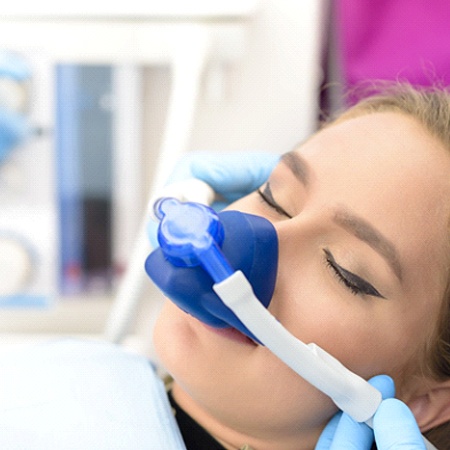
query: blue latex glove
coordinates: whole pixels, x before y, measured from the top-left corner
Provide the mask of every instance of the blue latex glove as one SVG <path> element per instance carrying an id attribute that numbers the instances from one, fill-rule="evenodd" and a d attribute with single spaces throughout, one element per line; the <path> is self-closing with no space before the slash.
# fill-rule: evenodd
<path id="1" fill-rule="evenodd" d="M 215 210 L 219 211 L 232 202 L 252 192 L 262 185 L 268 178 L 271 172 L 278 162 L 280 157 L 272 153 L 256 152 L 249 152 L 242 153 L 237 152 L 231 153 L 196 152 L 184 156 L 176 165 L 166 184 L 170 184 L 191 178 L 197 178 L 207 183 L 221 198 L 212 205 Z M 158 246 L 156 236 L 157 224 L 151 220 L 147 230 L 150 241 L 153 247 Z"/>
<path id="2" fill-rule="evenodd" d="M 236 153 L 225 154 L 203 154 L 199 153 L 195 155 L 190 162 L 190 169 L 193 176 L 205 182 L 211 186 L 217 194 L 223 197 L 223 201 L 214 203 L 214 208 L 218 210 L 222 209 L 229 204 L 259 188 L 267 179 L 279 160 L 279 155 L 257 152 Z"/>
<path id="3" fill-rule="evenodd" d="M 372 378 L 369 382 L 382 392 L 383 400 L 374 417 L 374 430 L 364 424 L 359 424 L 346 414 L 339 413 L 334 416 L 324 429 L 316 446 L 315 450 L 370 450 L 375 439 L 378 450 L 425 450 L 425 445 L 416 421 L 410 409 L 400 400 L 392 398 L 395 394 L 394 383 L 390 377 L 383 375 Z"/>

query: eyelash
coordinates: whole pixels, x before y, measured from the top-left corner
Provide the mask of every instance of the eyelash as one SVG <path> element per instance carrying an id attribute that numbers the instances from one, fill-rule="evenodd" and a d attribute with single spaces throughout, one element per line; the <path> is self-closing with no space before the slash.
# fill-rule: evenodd
<path id="1" fill-rule="evenodd" d="M 337 279 L 344 284 L 351 293 L 355 295 L 365 295 L 377 297 L 381 298 L 385 298 L 382 294 L 369 283 L 363 279 L 356 275 L 348 271 L 342 267 L 337 264 L 332 254 L 328 249 L 324 249 L 325 256 L 325 260 L 328 267 L 330 267 Z"/>
<path id="2" fill-rule="evenodd" d="M 279 214 L 286 217 L 291 218 L 292 218 L 292 216 L 286 212 L 283 208 L 266 195 L 261 189 L 256 190 L 260 197 L 263 202 L 274 210 Z M 265 190 L 266 189 L 270 192 L 269 184 L 267 182 Z"/>

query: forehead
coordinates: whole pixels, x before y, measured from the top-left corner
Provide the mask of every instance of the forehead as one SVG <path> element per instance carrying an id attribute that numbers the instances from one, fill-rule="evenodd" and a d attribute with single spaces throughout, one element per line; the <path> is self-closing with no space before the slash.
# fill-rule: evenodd
<path id="1" fill-rule="evenodd" d="M 317 175 L 326 174 L 330 183 L 334 180 L 345 180 L 344 186 L 357 185 L 369 187 L 373 184 L 379 188 L 388 186 L 397 187 L 410 184 L 418 187 L 413 189 L 418 196 L 428 186 L 426 198 L 430 199 L 433 192 L 449 191 L 450 151 L 445 150 L 442 144 L 427 132 L 424 127 L 413 118 L 399 113 L 387 112 L 370 114 L 349 119 L 327 127 L 315 135 L 299 148 L 298 152 L 316 167 Z"/>
<path id="2" fill-rule="evenodd" d="M 414 166 L 418 157 L 425 163 L 432 160 L 432 155 L 444 157 L 445 153 L 441 147 L 440 143 L 432 137 L 428 131 L 415 118 L 396 112 L 380 112 L 363 115 L 342 120 L 327 126 L 316 134 L 302 146 L 302 152 L 317 152 L 319 145 L 321 153 L 325 152 L 331 156 L 338 158 L 349 156 L 367 161 L 371 158 L 378 158 L 385 163 L 394 160 L 405 163 L 409 160 Z"/>
<path id="3" fill-rule="evenodd" d="M 297 151 L 311 168 L 311 187 L 317 207 L 344 205 L 372 222 L 394 241 L 408 261 L 420 267 L 425 260 L 429 260 L 431 265 L 436 269 L 436 261 L 447 259 L 448 247 L 448 226 L 450 214 L 450 153 L 414 119 L 399 113 L 388 112 L 368 114 L 343 121 L 325 128 L 299 147 Z"/>

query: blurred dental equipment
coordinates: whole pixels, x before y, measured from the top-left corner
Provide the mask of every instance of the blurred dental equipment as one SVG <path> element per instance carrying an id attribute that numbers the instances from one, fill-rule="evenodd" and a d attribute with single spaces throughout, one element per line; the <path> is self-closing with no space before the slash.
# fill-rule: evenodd
<path id="1" fill-rule="evenodd" d="M 160 248 L 151 253 L 146 262 L 146 271 L 153 281 L 174 303 L 206 324 L 217 327 L 231 326 L 265 346 L 304 379 L 331 398 L 338 407 L 358 422 L 364 422 L 372 427 L 372 419 L 382 400 L 381 393 L 362 378 L 349 370 L 335 358 L 314 343 L 306 344 L 292 335 L 267 310 L 275 285 L 278 248 L 276 232 L 270 222 L 263 218 L 235 211 L 228 211 L 218 214 L 207 206 L 191 202 L 183 203 L 173 198 L 161 198 L 155 204 L 155 215 L 160 221 L 158 236 Z M 258 289 L 265 297 L 260 301 L 255 293 Z M 428 450 L 436 448 L 424 438 Z M 217 298 L 207 295 L 213 291 L 217 294 Z"/>
<path id="2" fill-rule="evenodd" d="M 28 84 L 31 77 L 31 73 L 30 69 L 23 58 L 19 55 L 13 52 L 5 51 L 0 51 L 0 163 L 4 161 L 12 150 L 27 137 L 30 132 L 30 127 L 25 113 L 28 96 Z"/>
<path id="3" fill-rule="evenodd" d="M 28 86 L 31 76 L 31 70 L 26 61 L 22 56 L 14 52 L 6 51 L 0 51 L 0 165 L 6 161 L 13 150 L 27 138 L 31 130 L 26 113 L 28 97 L 29 97 Z M 31 253 L 27 245 L 23 245 L 23 239 L 10 233 L 0 232 L 0 297 L 6 297 L 14 294 L 27 284 L 30 278 L 31 266 Z"/>

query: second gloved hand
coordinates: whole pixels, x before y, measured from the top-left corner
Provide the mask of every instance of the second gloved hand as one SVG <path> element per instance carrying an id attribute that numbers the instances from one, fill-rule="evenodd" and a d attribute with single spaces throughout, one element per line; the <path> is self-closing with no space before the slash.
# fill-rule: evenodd
<path id="1" fill-rule="evenodd" d="M 217 193 L 213 208 L 219 211 L 231 203 L 255 190 L 265 182 L 279 160 L 279 155 L 262 152 L 238 152 L 224 153 L 201 152 L 192 153 L 183 157 L 176 165 L 166 184 L 168 185 L 192 178 L 196 178 L 208 184 Z M 148 227 L 148 236 L 153 247 L 157 246 L 156 232 L 157 226 L 152 220 Z"/>
<path id="2" fill-rule="evenodd" d="M 372 378 L 369 382 L 382 392 L 383 400 L 373 419 L 374 431 L 365 424 L 358 423 L 346 414 L 342 413 L 336 414 L 327 425 L 321 435 L 315 450 L 371 450 L 374 439 L 378 450 L 425 450 L 425 445 L 419 429 L 411 410 L 400 400 L 392 398 L 395 393 L 394 383 L 390 377 L 383 375 Z"/>
<path id="3" fill-rule="evenodd" d="M 212 187 L 215 192 L 221 197 L 221 201 L 215 203 L 214 207 L 219 210 L 231 203 L 255 190 L 265 182 L 279 160 L 279 155 L 259 152 L 255 152 L 219 154 L 195 154 L 190 163 L 190 169 L 193 177 L 202 180 Z"/>

